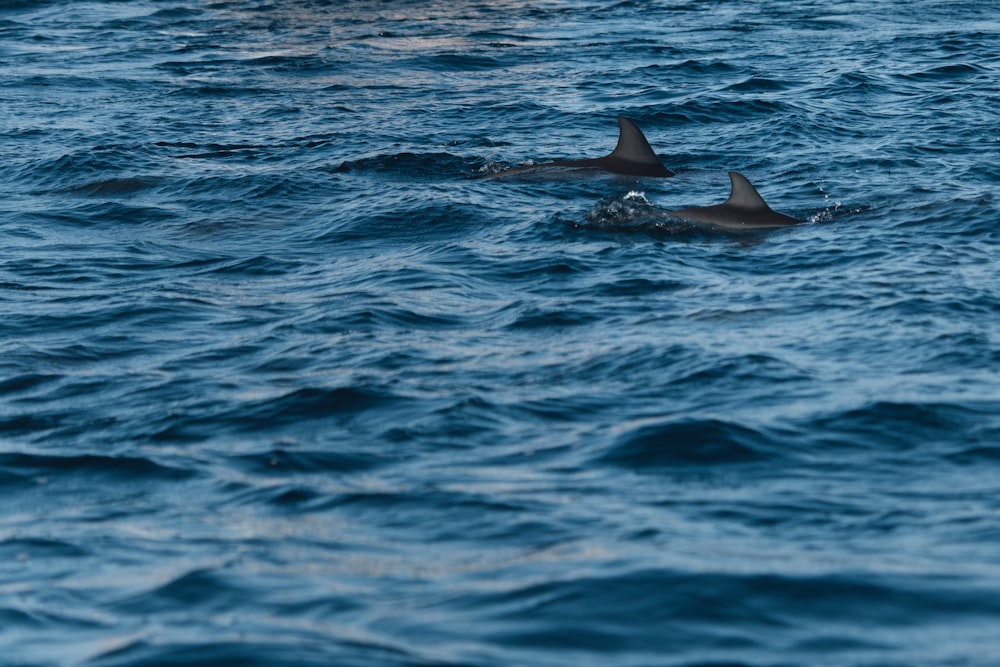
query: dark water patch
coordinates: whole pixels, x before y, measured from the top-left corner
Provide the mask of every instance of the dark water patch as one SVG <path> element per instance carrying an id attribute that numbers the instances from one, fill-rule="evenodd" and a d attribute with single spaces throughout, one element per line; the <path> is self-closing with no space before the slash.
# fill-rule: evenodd
<path id="1" fill-rule="evenodd" d="M 91 196 L 128 196 L 142 191 L 157 185 L 160 179 L 149 177 L 122 177 L 101 180 L 73 187 L 70 191 L 76 193 Z"/>
<path id="2" fill-rule="evenodd" d="M 4 0 L 2 4 L 0 4 L 0 11 L 18 10 L 43 8 L 56 3 L 50 0 Z"/>
<path id="3" fill-rule="evenodd" d="M 135 610 L 143 613 L 175 611 L 197 608 L 209 611 L 222 609 L 235 603 L 240 603 L 245 594 L 235 582 L 231 582 L 223 573 L 216 570 L 195 570 L 184 574 L 160 586 L 120 602 L 115 605 L 119 610 L 127 612 Z"/>
<path id="4" fill-rule="evenodd" d="M 150 641 L 133 641 L 123 648 L 102 655 L 89 661 L 96 667 L 180 667 L 197 663 L 222 667 L 270 667 L 286 664 L 292 659 L 297 667 L 328 667 L 331 663 L 345 667 L 363 667 L 377 664 L 404 667 L 449 667 L 449 662 L 435 659 L 424 659 L 392 646 L 362 640 L 349 635 L 341 638 L 315 637 L 308 642 L 300 642 L 293 646 L 279 636 L 271 640 L 264 638 L 250 640 L 242 639 L 205 640 L 201 643 L 189 640 L 166 646 Z M 452 663 L 457 667 L 462 663 Z"/>
<path id="5" fill-rule="evenodd" d="M 67 312 L 35 316 L 26 315 L 17 318 L 19 324 L 25 326 L 45 326 L 60 329 L 68 333 L 86 331 L 94 327 L 120 327 L 133 330 L 147 327 L 162 327 L 165 331 L 176 325 L 178 313 L 186 307 L 195 307 L 184 314 L 190 316 L 189 324 L 208 321 L 210 310 L 195 301 L 155 303 L 141 303 L 127 298 L 115 303 L 95 307 L 91 299 L 84 295 L 58 300 Z M 109 333 L 105 335 L 94 335 L 86 344 L 66 343 L 49 344 L 45 349 L 27 355 L 48 370 L 82 369 L 91 364 L 126 360 L 144 348 L 129 337 Z M 84 387 L 88 380 L 83 378 Z"/>
<path id="6" fill-rule="evenodd" d="M 111 89 L 121 92 L 134 91 L 143 87 L 143 83 L 127 77 L 107 76 L 100 78 L 96 78 L 92 76 L 79 76 L 63 73 L 49 73 L 41 74 L 35 73 L 19 79 L 5 79 L 0 86 L 9 90 L 31 88 L 53 95 L 77 96 L 84 99 L 87 95 L 98 94 Z"/>
<path id="7" fill-rule="evenodd" d="M 26 562 L 35 558 L 75 558 L 90 555 L 91 552 L 75 544 L 59 540 L 47 538 L 14 538 L 0 541 L 0 554 L 8 555 L 8 561 L 15 561 Z"/>
<path id="8" fill-rule="evenodd" d="M 618 297 L 640 298 L 639 297 L 675 292 L 690 286 L 688 283 L 667 279 L 623 278 L 622 279 L 599 285 L 592 289 L 592 293 L 613 298 Z"/>
<path id="9" fill-rule="evenodd" d="M 509 630 L 493 637 L 496 642 L 553 650 L 578 648 L 578 637 L 591 637 L 587 649 L 600 653 L 661 655 L 665 646 L 674 647 L 673 658 L 687 654 L 689 649 L 676 647 L 700 647 L 693 655 L 719 651 L 725 655 L 759 656 L 775 648 L 772 643 L 803 650 L 820 643 L 828 649 L 888 651 L 890 640 L 868 640 L 852 636 L 856 622 L 874 622 L 885 628 L 908 634 L 935 617 L 951 624 L 981 621 L 997 613 L 997 604 L 980 605 L 969 587 L 953 589 L 947 581 L 931 585 L 905 578 L 806 576 L 708 574 L 651 570 L 606 577 L 583 577 L 522 588 L 509 593 L 466 601 L 475 610 L 489 609 Z M 603 611 L 597 617 L 586 611 L 596 607 Z M 635 618 L 645 619 L 640 627 L 634 623 Z"/>
<path id="10" fill-rule="evenodd" d="M 67 439 L 75 439 L 82 444 L 100 442 L 105 439 L 103 435 L 119 427 L 119 420 L 113 417 L 100 417 L 84 420 L 77 419 L 73 414 L 55 411 L 22 415 L 0 423 L 0 430 L 7 430 L 12 435 L 20 435 L 27 442 L 32 442 L 40 445 L 49 444 Z"/>
<path id="11" fill-rule="evenodd" d="M 199 73 L 213 73 L 217 71 L 224 71 L 239 66 L 239 61 L 232 58 L 226 58 L 219 56 L 214 56 L 196 60 L 194 59 L 175 61 L 166 61 L 155 64 L 155 67 L 176 75 L 189 75 Z"/>
<path id="12" fill-rule="evenodd" d="M 927 70 L 904 75 L 903 78 L 907 80 L 922 81 L 942 81 L 946 80 L 959 79 L 988 71 L 984 68 L 980 66 L 969 64 L 953 64 L 934 67 Z"/>
<path id="13" fill-rule="evenodd" d="M 903 452 L 936 448 L 953 443 L 963 443 L 989 416 L 990 406 L 979 409 L 973 406 L 948 403 L 879 401 L 859 407 L 816 419 L 811 429 L 820 443 L 827 442 L 888 452 Z"/>
<path id="14" fill-rule="evenodd" d="M 129 200 L 129 204 L 122 201 L 101 201 L 80 204 L 60 210 L 53 211 L 44 216 L 48 220 L 73 228 L 104 227 L 115 227 L 119 225 L 158 225 L 176 220 L 176 213 L 168 208 L 148 205 L 141 201 Z M 100 197 L 118 196 L 105 194 Z"/>
<path id="15" fill-rule="evenodd" d="M 426 59 L 422 58 L 413 63 L 415 67 L 426 67 L 436 71 L 478 72 L 487 71 L 503 67 L 509 66 L 506 61 L 488 56 L 475 54 L 463 54 L 455 53 L 437 55 Z"/>
<path id="16" fill-rule="evenodd" d="M 490 46 L 494 48 L 509 48 L 544 40 L 544 38 L 530 35 L 513 33 L 508 31 L 490 30 L 483 30 L 471 32 L 468 37 L 483 40 Z"/>
<path id="17" fill-rule="evenodd" d="M 173 56 L 180 56 L 188 54 L 193 54 L 216 53 L 224 50 L 222 44 L 208 38 L 201 40 L 197 40 L 187 43 L 174 45 L 168 53 Z M 185 62 L 183 61 L 170 61 L 173 62 Z"/>
<path id="18" fill-rule="evenodd" d="M 763 614 L 751 614 L 745 606 L 747 597 L 727 598 L 723 604 L 712 604 L 711 599 L 722 602 L 725 580 L 707 580 L 694 576 L 688 579 L 662 572 L 641 572 L 617 577 L 600 578 L 590 577 L 533 586 L 478 602 L 475 607 L 493 608 L 503 618 L 520 629 L 504 633 L 494 639 L 516 645 L 568 649 L 578 637 L 588 637 L 587 649 L 601 653 L 639 651 L 658 653 L 663 645 L 683 645 L 695 641 L 700 645 L 721 648 L 749 650 L 760 647 L 750 631 L 739 631 L 739 620 L 761 628 L 777 624 Z M 638 633 L 629 618 L 643 618 L 658 631 L 654 634 Z M 604 611 L 599 621 L 581 611 L 595 603 Z M 730 634 L 720 622 L 727 622 L 736 631 Z"/>
<path id="19" fill-rule="evenodd" d="M 239 83 L 225 84 L 220 83 L 206 84 L 196 82 L 177 88 L 172 94 L 177 95 L 192 96 L 198 98 L 249 98 L 268 93 L 267 89 Z"/>
<path id="20" fill-rule="evenodd" d="M 29 475 L 11 472 L 0 468 L 0 489 L 6 492 L 16 492 L 34 487 L 39 482 L 35 479 L 31 479 Z"/>
<path id="21" fill-rule="evenodd" d="M 885 89 L 884 85 L 879 77 L 861 72 L 853 71 L 839 74 L 827 82 L 825 89 L 831 92 L 838 91 L 842 93 L 876 93 Z"/>
<path id="22" fill-rule="evenodd" d="M 412 329 L 420 329 L 434 331 L 464 327 L 468 321 L 461 315 L 457 315 L 429 312 L 424 312 L 411 308 L 388 306 L 380 307 L 345 313 L 341 321 L 349 326 L 379 329 L 385 327 Z"/>
<path id="23" fill-rule="evenodd" d="M 972 447 L 947 455 L 947 459 L 956 463 L 967 465 L 977 465 L 984 464 L 989 465 L 1000 464 L 1000 446 L 985 445 L 981 446 Z M 1000 426 L 994 428 L 990 435 L 995 438 L 1000 432 Z"/>
<path id="24" fill-rule="evenodd" d="M 8 608 L 0 606 L 0 622 L 6 628 L 17 628 L 34 630 L 38 631 L 48 626 L 44 619 L 40 619 L 31 614 L 21 610 Z M 18 662 L 16 657 L 12 662 L 8 663 L 13 667 L 27 667 L 32 663 L 24 662 Z"/>
<path id="25" fill-rule="evenodd" d="M 315 54 L 289 55 L 273 55 L 250 58 L 241 63 L 254 69 L 260 69 L 283 73 L 310 75 L 329 72 L 338 69 L 339 63 L 331 62 L 322 54 Z"/>
<path id="26" fill-rule="evenodd" d="M 290 511 L 297 512 L 305 511 L 308 505 L 323 496 L 312 489 L 304 488 L 300 485 L 292 485 L 270 490 L 267 502 L 278 507 L 286 508 Z M 260 502 L 259 498 L 255 501 Z"/>
<path id="27" fill-rule="evenodd" d="M 173 23 L 179 19 L 193 19 L 203 16 L 205 10 L 195 7 L 170 7 L 157 10 L 148 16 L 151 19 L 162 19 Z"/>
<path id="28" fill-rule="evenodd" d="M 581 259 L 564 255 L 558 256 L 530 258 L 520 258 L 504 263 L 502 270 L 504 278 L 508 280 L 520 280 L 536 281 L 548 278 L 562 282 L 571 280 L 583 273 L 587 272 L 587 263 Z"/>
<path id="29" fill-rule="evenodd" d="M 264 255 L 257 256 L 218 260 L 212 264 L 205 273 L 211 275 L 256 277 L 261 278 L 286 276 L 300 267 L 296 262 L 283 258 Z"/>
<path id="30" fill-rule="evenodd" d="M 381 463 L 379 457 L 369 454 L 353 453 L 333 451 L 312 451 L 276 449 L 271 451 L 258 454 L 237 456 L 233 457 L 234 463 L 249 472 L 267 475 L 286 475 L 290 473 L 320 474 L 327 473 L 353 473 L 367 471 Z"/>
<path id="31" fill-rule="evenodd" d="M 977 365 L 982 364 L 987 368 L 1000 361 L 1000 351 L 993 349 L 988 340 L 978 335 L 962 334 L 956 336 L 947 334 L 937 337 L 932 343 L 933 347 L 941 351 L 930 355 L 927 361 L 928 367 L 945 370 L 953 368 L 957 365 Z"/>
<path id="32" fill-rule="evenodd" d="M 38 438 L 49 434 L 69 424 L 75 423 L 70 414 L 64 411 L 58 412 L 49 410 L 38 414 L 8 414 L 0 417 L 0 434 L 6 437 L 25 438 Z"/>
<path id="33" fill-rule="evenodd" d="M 744 80 L 729 87 L 728 90 L 743 93 L 766 92 L 775 92 L 788 90 L 798 84 L 769 78 L 755 76 Z"/>
<path id="34" fill-rule="evenodd" d="M 389 442 L 406 445 L 418 442 L 430 442 L 441 448 L 466 449 L 476 447 L 475 443 L 487 444 L 497 440 L 509 425 L 511 418 L 499 410 L 498 406 L 478 396 L 471 396 L 445 400 L 434 401 L 424 406 L 425 414 L 409 423 L 401 421 L 385 425 L 385 430 L 380 432 L 380 436 Z"/>
<path id="35" fill-rule="evenodd" d="M 599 317 L 582 311 L 564 310 L 542 310 L 531 308 L 521 313 L 508 327 L 513 330 L 532 330 L 554 328 L 576 327 L 599 321 Z"/>
<path id="36" fill-rule="evenodd" d="M 268 508 L 277 515 L 300 516 L 312 512 L 325 511 L 332 503 L 328 494 L 300 482 L 259 485 L 230 482 L 219 488 L 226 496 L 225 508 L 234 507 L 243 507 L 256 511 Z"/>
<path id="37" fill-rule="evenodd" d="M 577 426 L 583 422 L 597 419 L 603 414 L 616 411 L 618 406 L 609 405 L 604 397 L 589 394 L 584 391 L 578 394 L 566 396 L 538 398 L 520 403 L 512 415 L 512 419 L 517 420 L 526 417 L 555 425 L 561 423 Z M 626 358 L 605 359 L 605 363 L 595 363 L 592 367 L 580 372 L 583 374 L 589 372 L 596 377 L 603 372 L 608 377 L 614 377 L 616 373 L 628 373 L 638 362 L 634 358 Z M 548 454 L 554 454 L 563 449 L 563 445 L 552 439 Z M 532 381 L 529 376 L 525 381 Z M 538 455 L 536 450 L 532 455 Z"/>
<path id="38" fill-rule="evenodd" d="M 160 144 L 188 148 L 203 148 L 203 152 L 178 154 L 172 157 L 179 159 L 204 159 L 227 158 L 238 158 L 246 160 L 250 160 L 260 157 L 276 147 L 265 144 L 242 143 L 226 144 L 208 144 L 203 146 L 189 143 L 180 143 L 178 144 Z"/>
<path id="39" fill-rule="evenodd" d="M 158 480 L 171 481 L 187 479 L 195 475 L 193 471 L 160 464 L 145 458 L 119 456 L 115 457 L 94 455 L 62 456 L 16 453 L 1 453 L 0 458 L 0 468 L 17 471 L 39 477 L 64 477 L 68 475 L 80 476 L 88 479 L 105 478 L 127 481 L 145 480 L 150 481 Z"/>
<path id="40" fill-rule="evenodd" d="M 766 433 L 746 426 L 717 419 L 696 419 L 680 417 L 630 428 L 616 438 L 613 444 L 596 459 L 600 462 L 612 464 L 639 471 L 648 469 L 729 464 L 759 463 L 781 457 L 779 445 Z"/>
<path id="41" fill-rule="evenodd" d="M 349 424 L 369 412 L 379 409 L 388 409 L 393 403 L 402 408 L 405 400 L 387 391 L 349 387 L 330 388 L 306 388 L 290 391 L 278 397 L 241 405 L 235 409 L 211 414 L 176 415 L 168 419 L 169 425 L 151 435 L 154 441 L 195 441 L 204 439 L 212 434 L 227 433 L 261 434 L 279 431 L 292 423 L 302 432 L 321 428 L 323 424 Z"/>
<path id="42" fill-rule="evenodd" d="M 643 69 L 657 72 L 661 70 L 667 73 L 672 74 L 683 80 L 688 80 L 693 76 L 719 77 L 724 75 L 737 73 L 741 70 L 732 64 L 722 61 L 688 59 L 674 64 L 660 64 L 650 65 Z"/>
<path id="43" fill-rule="evenodd" d="M 32 391 L 38 388 L 49 385 L 53 382 L 59 380 L 61 376 L 54 374 L 42 374 L 33 373 L 29 374 L 24 374 L 0 380 L 0 394 L 5 395 L 9 398 L 10 394 L 19 394 Z"/>
<path id="44" fill-rule="evenodd" d="M 107 174 L 120 174 L 129 170 L 133 165 L 133 151 L 130 147 L 99 146 L 76 150 L 53 159 L 44 159 L 33 163 L 29 169 L 25 170 L 23 178 L 30 182 L 58 187 L 76 188 L 81 180 L 92 176 L 107 181 Z M 72 184 L 64 186 L 67 182 Z"/>
<path id="45" fill-rule="evenodd" d="M 333 173 L 366 172 L 383 173 L 406 177 L 407 179 L 439 177 L 445 174 L 460 175 L 470 175 L 477 171 L 462 158 L 448 153 L 438 153 L 419 154 L 405 153 L 389 154 L 342 162 Z"/>
<path id="46" fill-rule="evenodd" d="M 972 53 L 981 52 L 988 47 L 995 35 L 985 32 L 973 30 L 968 32 L 947 32 L 939 36 L 938 47 L 944 52 L 953 54 L 957 57 L 966 58 Z"/>

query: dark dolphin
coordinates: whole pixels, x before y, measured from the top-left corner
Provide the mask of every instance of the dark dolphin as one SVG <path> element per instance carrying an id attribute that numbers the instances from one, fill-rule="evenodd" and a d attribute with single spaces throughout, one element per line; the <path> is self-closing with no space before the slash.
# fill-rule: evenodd
<path id="1" fill-rule="evenodd" d="M 617 146 L 609 155 L 600 158 L 573 160 L 562 160 L 539 164 L 515 167 L 492 174 L 486 178 L 500 177 L 550 168 L 591 169 L 601 170 L 616 174 L 645 177 L 674 177 L 674 172 L 668 169 L 662 164 L 637 126 L 628 118 L 618 117 L 618 123 L 620 131 Z"/>
<path id="2" fill-rule="evenodd" d="M 799 223 L 803 221 L 775 211 L 770 208 L 749 181 L 742 175 L 736 172 L 729 172 L 732 188 L 728 200 L 722 204 L 671 211 L 666 211 L 669 215 L 689 221 L 703 223 L 720 228 L 733 231 L 767 229 L 782 227 Z"/>

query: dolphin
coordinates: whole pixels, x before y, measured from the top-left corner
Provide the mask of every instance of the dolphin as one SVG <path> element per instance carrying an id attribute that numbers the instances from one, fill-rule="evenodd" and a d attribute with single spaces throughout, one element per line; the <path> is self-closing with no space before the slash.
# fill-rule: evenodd
<path id="1" fill-rule="evenodd" d="M 731 193 L 727 201 L 721 204 L 670 211 L 666 214 L 685 220 L 707 224 L 715 227 L 733 231 L 771 229 L 801 223 L 803 221 L 775 211 L 770 208 L 749 181 L 739 173 L 732 171 L 728 173 L 731 181 Z"/>
<path id="2" fill-rule="evenodd" d="M 666 168 L 656 155 L 643 134 L 634 122 L 624 117 L 618 117 L 619 137 L 615 148 L 609 155 L 599 158 L 572 160 L 562 160 L 538 164 L 514 167 L 486 176 L 493 178 L 551 168 L 594 169 L 621 175 L 664 178 L 674 176 L 674 172 Z"/>

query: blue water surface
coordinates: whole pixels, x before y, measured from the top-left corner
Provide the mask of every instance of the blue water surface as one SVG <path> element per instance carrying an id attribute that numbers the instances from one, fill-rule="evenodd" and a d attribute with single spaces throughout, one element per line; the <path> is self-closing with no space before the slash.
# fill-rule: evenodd
<path id="1" fill-rule="evenodd" d="M 990 666 L 1000 661 L 1000 15 L 991 1 L 516 0 L 8 2 L 0 2 L 0 657 L 3 667 L 219 665 L 668 666 Z M 659 180 L 587 173 L 483 179 L 513 165 L 605 155 L 615 144 L 619 114 L 634 119 L 676 178 Z M 666 211 L 724 201 L 731 169 L 746 174 L 773 208 L 806 221 L 774 232 L 731 235 L 679 222 Z"/>

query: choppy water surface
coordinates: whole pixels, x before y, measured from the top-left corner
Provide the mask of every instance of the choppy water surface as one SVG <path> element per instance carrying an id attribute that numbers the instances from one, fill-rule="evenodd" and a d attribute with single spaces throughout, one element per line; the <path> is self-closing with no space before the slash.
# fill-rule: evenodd
<path id="1" fill-rule="evenodd" d="M 992 2 L 616 2 L 608 1 L 258 2 L 5 2 L 0 5 L 0 307 L 0 663 L 26 665 L 996 665 L 1000 659 L 1000 204 L 1000 22 Z M 660 181 L 577 173 L 550 178 L 479 178 L 530 161 L 601 156 L 614 146 L 618 114 L 635 119 L 676 177 Z M 809 222 L 763 235 L 726 236 L 671 221 L 664 211 L 723 201 L 731 168 L 747 174 L 774 208 Z"/>

